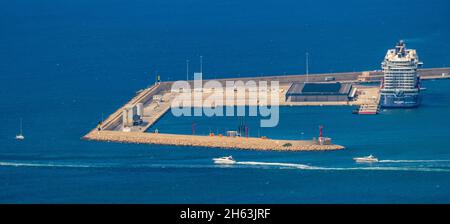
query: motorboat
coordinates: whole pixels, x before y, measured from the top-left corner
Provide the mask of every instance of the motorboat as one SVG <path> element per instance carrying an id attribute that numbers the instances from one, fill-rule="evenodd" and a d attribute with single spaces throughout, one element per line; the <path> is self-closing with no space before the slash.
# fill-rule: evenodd
<path id="1" fill-rule="evenodd" d="M 357 157 L 353 158 L 356 162 L 365 163 L 371 163 L 380 161 L 377 159 L 379 158 L 377 158 L 372 155 L 368 155 L 370 156 L 362 157 Z"/>
<path id="2" fill-rule="evenodd" d="M 213 158 L 214 163 L 217 164 L 235 164 L 236 162 L 233 158 L 232 156 L 225 156 L 227 157 Z"/>

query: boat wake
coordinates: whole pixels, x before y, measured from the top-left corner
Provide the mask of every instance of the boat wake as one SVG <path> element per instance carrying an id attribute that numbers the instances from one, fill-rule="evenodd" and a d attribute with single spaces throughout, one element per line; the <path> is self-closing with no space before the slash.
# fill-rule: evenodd
<path id="1" fill-rule="evenodd" d="M 34 162 L 18 162 L 0 162 L 0 166 L 11 167 L 38 167 L 61 168 L 134 168 L 138 169 L 145 168 L 214 168 L 220 167 L 223 168 L 265 168 L 269 167 L 274 168 L 284 168 L 306 170 L 338 171 L 355 171 L 362 170 L 385 171 L 408 171 L 431 172 L 450 172 L 450 169 L 439 167 L 426 167 L 418 166 L 420 167 L 384 166 L 377 166 L 373 164 L 369 166 L 345 167 L 326 167 L 312 166 L 303 164 L 293 163 L 267 162 L 248 161 L 236 162 L 235 164 L 231 165 L 203 164 L 74 164 Z M 380 163 L 410 163 L 433 162 L 450 162 L 450 160 L 381 160 Z"/>
<path id="2" fill-rule="evenodd" d="M 21 167 L 65 167 L 78 168 L 82 168 L 101 167 L 99 166 L 91 165 L 73 164 L 61 164 L 43 163 L 30 163 L 12 162 L 0 162 L 0 166 L 4 166 Z"/>
<path id="3" fill-rule="evenodd" d="M 11 167 L 32 167 L 41 168 L 45 167 L 54 168 L 113 168 L 117 168 L 119 169 L 124 168 L 128 169 L 133 168 L 137 169 L 154 168 L 212 168 L 216 167 L 213 165 L 181 164 L 122 164 L 118 163 L 114 164 L 71 164 L 55 163 L 21 162 L 0 162 L 0 166 Z"/>
<path id="4" fill-rule="evenodd" d="M 322 167 L 319 167 L 311 166 L 303 164 L 287 163 L 281 163 L 263 162 L 246 161 L 244 162 L 236 162 L 236 164 L 246 165 L 265 166 L 270 166 L 285 167 L 289 167 L 301 169 L 318 169 Z"/>
<path id="5" fill-rule="evenodd" d="M 261 166 L 284 167 L 297 169 L 308 170 L 343 171 L 371 170 L 378 171 L 410 171 L 431 172 L 450 172 L 450 169 L 435 168 L 417 167 L 384 167 L 380 166 L 360 167 L 325 167 L 311 166 L 303 164 L 287 163 L 281 163 L 261 162 L 248 161 L 244 162 L 235 162 L 240 165 Z"/>
<path id="6" fill-rule="evenodd" d="M 236 162 L 236 164 L 247 165 L 272 166 L 285 167 L 289 167 L 303 169 L 316 169 L 321 167 L 316 167 L 302 164 L 286 163 L 279 163 L 263 162 L 259 162 L 247 161 L 245 162 Z"/>
<path id="7" fill-rule="evenodd" d="M 431 163 L 446 162 L 450 162 L 450 160 L 381 160 L 378 162 L 383 163 Z"/>
<path id="8" fill-rule="evenodd" d="M 436 168 L 432 168 L 412 167 L 358 167 L 338 168 L 327 168 L 323 167 L 320 169 L 325 170 L 334 170 L 338 171 L 343 170 L 364 170 L 383 171 L 409 171 L 428 172 L 450 172 L 450 170 L 448 169 Z"/>

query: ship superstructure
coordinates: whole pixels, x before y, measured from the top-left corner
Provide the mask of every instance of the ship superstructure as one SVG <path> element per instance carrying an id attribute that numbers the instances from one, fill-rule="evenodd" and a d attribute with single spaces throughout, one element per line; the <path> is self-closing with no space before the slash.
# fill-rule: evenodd
<path id="1" fill-rule="evenodd" d="M 407 49 L 405 44 L 402 40 L 397 43 L 394 49 L 389 49 L 382 63 L 382 68 L 384 75 L 381 88 L 381 97 L 380 102 L 382 107 L 417 107 L 420 103 L 420 77 L 418 74 L 417 70 L 422 64 L 419 59 L 415 49 Z"/>

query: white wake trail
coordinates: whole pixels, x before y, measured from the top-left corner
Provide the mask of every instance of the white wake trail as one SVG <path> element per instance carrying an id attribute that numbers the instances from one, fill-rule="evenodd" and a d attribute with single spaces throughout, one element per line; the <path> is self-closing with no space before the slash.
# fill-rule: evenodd
<path id="1" fill-rule="evenodd" d="M 252 165 L 269 166 L 273 166 L 286 167 L 290 167 L 302 169 L 316 169 L 321 167 L 318 167 L 310 166 L 302 164 L 286 163 L 276 163 L 264 162 L 260 162 L 246 161 L 244 162 L 236 162 L 236 164 L 247 165 Z"/>
<path id="2" fill-rule="evenodd" d="M 41 163 L 29 163 L 11 162 L 0 162 L 0 166 L 4 166 L 21 167 L 62 167 L 81 168 L 85 168 L 96 167 L 91 165 L 72 164 L 59 164 Z"/>
<path id="3" fill-rule="evenodd" d="M 330 170 L 343 171 L 348 170 L 346 171 L 357 170 L 364 170 L 383 171 L 410 171 L 429 172 L 450 172 L 450 170 L 449 169 L 431 168 L 411 167 L 359 167 L 339 168 L 328 168 L 322 167 L 319 169 L 324 170 Z"/>
<path id="4" fill-rule="evenodd" d="M 443 162 L 450 162 L 450 160 L 381 160 L 378 162 L 383 163 L 426 163 Z"/>
<path id="5" fill-rule="evenodd" d="M 302 164 L 288 163 L 280 163 L 262 162 L 247 161 L 243 162 L 236 162 L 236 164 L 245 165 L 265 166 L 286 167 L 308 170 L 343 171 L 353 171 L 362 170 L 385 171 L 409 171 L 430 172 L 450 172 L 449 169 L 432 168 L 414 167 L 381 167 L 377 166 L 365 167 L 323 167 L 311 166 Z"/>

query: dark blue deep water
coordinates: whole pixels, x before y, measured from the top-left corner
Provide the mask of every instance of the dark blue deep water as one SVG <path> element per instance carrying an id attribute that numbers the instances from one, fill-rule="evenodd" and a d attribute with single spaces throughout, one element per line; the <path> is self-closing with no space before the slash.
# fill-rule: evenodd
<path id="1" fill-rule="evenodd" d="M 99 0 L 59 1 L 54 0 L 34 1 L 1 1 L 0 20 L 0 202 L 5 203 L 419 203 L 450 203 L 450 80 L 425 82 L 423 105 L 419 109 L 387 110 L 376 116 L 354 116 L 350 107 L 281 107 L 280 125 L 272 129 L 257 129 L 257 118 L 249 117 L 250 135 L 266 135 L 272 138 L 296 139 L 316 137 L 319 125 L 325 125 L 325 134 L 348 149 L 331 152 L 268 152 L 91 142 L 79 139 L 100 120 L 102 114 L 108 115 L 132 97 L 136 91 L 153 83 L 158 72 L 164 80 L 184 79 L 185 75 L 185 59 L 191 59 L 191 71 L 199 66 L 198 57 L 203 55 L 205 78 L 304 73 L 305 69 L 304 54 L 310 52 L 310 73 L 370 70 L 378 69 L 386 50 L 394 45 L 398 39 L 405 39 L 409 47 L 417 49 L 426 67 L 450 66 L 450 8 L 447 0 L 425 1 L 412 0 L 392 1 L 327 1 L 321 0 L 293 1 L 237 1 L 233 0 L 201 1 L 164 0 L 140 1 Z M 235 128 L 239 122 L 234 118 L 176 118 L 169 113 L 154 126 L 163 133 L 190 133 L 191 123 L 196 121 L 199 134 Z M 300 164 L 296 167 L 261 165 L 214 166 L 210 158 L 232 154 L 239 161 Z M 374 154 L 384 162 L 372 165 L 355 164 L 351 157 Z M 14 140 L 22 116 L 25 139 L 22 143 Z"/>

